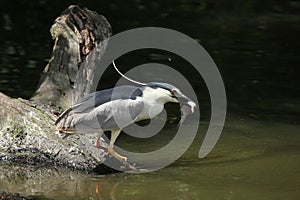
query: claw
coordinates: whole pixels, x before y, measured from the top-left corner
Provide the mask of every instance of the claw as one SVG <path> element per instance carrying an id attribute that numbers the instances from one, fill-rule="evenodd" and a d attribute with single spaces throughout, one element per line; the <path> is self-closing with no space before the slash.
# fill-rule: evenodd
<path id="1" fill-rule="evenodd" d="M 135 169 L 135 164 L 131 165 L 128 161 L 128 158 L 124 156 L 122 156 L 116 152 L 113 148 L 109 147 L 109 148 L 102 147 L 99 142 L 99 140 L 96 140 L 95 146 L 98 148 L 102 149 L 108 152 L 108 153 L 114 157 L 124 165 L 122 168 L 126 168 L 136 171 L 138 171 L 136 167 Z"/>
<path id="2" fill-rule="evenodd" d="M 126 167 L 132 170 L 137 171 L 138 171 L 136 167 L 135 169 L 135 164 L 132 165 L 128 162 L 124 163 L 125 166 L 123 167 Z"/>
<path id="3" fill-rule="evenodd" d="M 126 163 L 128 159 L 127 157 L 122 156 L 115 151 L 114 149 L 110 148 L 108 148 L 108 152 L 117 159 L 121 162 Z"/>

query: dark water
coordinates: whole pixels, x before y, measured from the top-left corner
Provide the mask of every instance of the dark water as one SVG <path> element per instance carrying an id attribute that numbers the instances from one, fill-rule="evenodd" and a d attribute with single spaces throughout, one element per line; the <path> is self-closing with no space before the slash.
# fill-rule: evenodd
<path id="1" fill-rule="evenodd" d="M 1 1 L 0 6 L 1 13 L 0 22 L 0 35 L 2 39 L 0 46 L 0 91 L 14 97 L 30 98 L 38 82 L 39 76 L 50 56 L 52 45 L 49 30 L 55 18 L 70 4 L 80 4 L 105 15 L 112 25 L 114 33 L 143 26 L 155 26 L 173 29 L 188 35 L 198 41 L 209 53 L 217 65 L 224 80 L 228 101 L 228 114 L 224 130 L 219 141 L 212 152 L 202 160 L 196 157 L 208 124 L 210 113 L 210 103 L 208 93 L 201 78 L 193 73 L 186 62 L 180 58 L 168 53 L 154 50 L 134 52 L 122 57 L 118 62 L 127 69 L 138 64 L 153 62 L 169 64 L 186 75 L 197 92 L 202 113 L 201 124 L 198 135 L 190 149 L 178 160 L 170 166 L 159 171 L 147 174 L 118 174 L 102 176 L 84 174 L 58 169 L 38 169 L 18 168 L 10 170 L 7 166 L 2 166 L 0 188 L 26 195 L 31 195 L 53 199 L 298 199 L 300 195 L 300 137 L 299 133 L 300 109 L 300 70 L 299 65 L 300 5 L 299 1 L 272 1 L 268 0 L 252 1 L 216 1 L 168 0 L 159 2 L 143 1 L 71 1 L 22 1 Z M 171 135 L 173 128 L 165 129 L 156 139 L 141 142 L 122 134 L 116 145 L 130 149 L 152 149 L 169 139 L 166 135 Z M 111 87 L 119 77 L 102 79 L 102 87 Z M 172 58 L 172 63 L 168 62 L 168 58 Z"/>

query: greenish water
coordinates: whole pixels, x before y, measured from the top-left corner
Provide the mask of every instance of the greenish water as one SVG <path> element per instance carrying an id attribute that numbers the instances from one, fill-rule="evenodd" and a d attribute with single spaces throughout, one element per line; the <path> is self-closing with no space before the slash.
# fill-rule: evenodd
<path id="1" fill-rule="evenodd" d="M 299 164 L 300 164 L 299 126 L 282 123 L 264 122 L 253 119 L 234 116 L 228 118 L 226 127 L 218 143 L 209 156 L 203 159 L 196 158 L 201 140 L 199 136 L 184 156 L 168 167 L 155 172 L 144 174 L 120 174 L 103 175 L 83 174 L 62 169 L 28 168 L 24 167 L 0 166 L 1 170 L 0 175 L 1 179 L 0 188 L 13 192 L 52 199 L 188 199 L 273 199 L 298 199 L 300 194 Z M 134 143 L 133 139 L 124 137 L 118 143 L 128 143 L 122 147 L 132 147 Z M 142 144 L 135 143 L 135 149 L 141 148 L 145 149 L 150 145 L 147 141 Z M 157 140 L 156 146 L 164 136 L 160 136 Z"/>
<path id="2" fill-rule="evenodd" d="M 300 116 L 299 39 L 300 31 L 299 2 L 292 0 L 277 2 L 267 0 L 241 1 L 216 1 L 168 0 L 159 2 L 145 1 L 87 1 L 25 1 L 0 1 L 0 34 L 2 41 L 0 45 L 0 91 L 14 97 L 29 98 L 38 83 L 39 76 L 50 56 L 52 45 L 49 29 L 54 19 L 70 4 L 80 4 L 105 15 L 111 23 L 115 33 L 142 26 L 157 26 L 173 29 L 186 34 L 197 40 L 209 53 L 217 65 L 223 78 L 228 98 L 228 113 L 223 133 L 219 141 L 211 153 L 201 160 L 197 157 L 199 149 L 206 131 L 210 115 L 210 102 L 208 92 L 200 76 L 195 73 L 187 62 L 175 55 L 166 52 L 151 50 L 133 52 L 118 59 L 123 71 L 142 63 L 158 62 L 170 65 L 187 77 L 197 93 L 201 111 L 201 121 L 198 135 L 191 147 L 181 158 L 171 165 L 161 170 L 146 174 L 114 174 L 102 176 L 53 168 L 33 168 L 0 164 L 0 190 L 4 189 L 11 192 L 16 192 L 26 196 L 31 195 L 46 199 L 207 199 L 300 199 L 300 143 L 299 126 Z M 140 151 L 152 150 L 166 143 L 174 134 L 173 125 L 170 121 L 170 125 L 155 138 L 140 140 L 122 134 L 116 144 L 125 149 Z M 111 87 L 119 77 L 108 69 L 107 76 L 102 77 L 100 88 Z"/>

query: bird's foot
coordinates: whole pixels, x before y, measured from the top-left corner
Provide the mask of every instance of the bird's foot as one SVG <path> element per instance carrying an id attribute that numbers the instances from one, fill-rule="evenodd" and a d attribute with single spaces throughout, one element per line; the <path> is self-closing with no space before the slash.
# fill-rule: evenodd
<path id="1" fill-rule="evenodd" d="M 127 169 L 135 171 L 139 171 L 138 170 L 135 166 L 135 164 L 131 164 L 128 162 L 124 162 L 123 164 L 125 165 L 120 167 L 122 168 L 120 169 Z"/>
<path id="2" fill-rule="evenodd" d="M 128 159 L 127 157 L 122 156 L 115 151 L 114 149 L 110 148 L 106 149 L 108 150 L 108 152 L 118 160 L 123 163 L 126 163 Z"/>
<path id="3" fill-rule="evenodd" d="M 97 139 L 95 143 L 95 147 L 103 150 L 107 152 L 109 152 L 107 147 L 104 147 L 100 145 L 100 140 Z"/>
<path id="4" fill-rule="evenodd" d="M 96 140 L 95 147 L 100 149 L 104 149 L 102 150 L 106 151 L 111 155 L 121 162 L 124 163 L 122 162 L 127 162 L 128 158 L 127 160 L 127 157 L 122 156 L 115 151 L 112 147 L 109 147 L 107 148 L 100 145 L 100 141 L 98 140 Z"/>
<path id="5" fill-rule="evenodd" d="M 133 165 L 128 162 L 128 158 L 124 156 L 122 156 L 115 151 L 113 150 L 115 149 L 109 148 L 108 147 L 108 152 L 118 160 L 122 163 L 123 163 L 124 166 L 120 167 L 124 169 L 124 168 L 132 170 L 137 171 L 137 170 L 134 165 Z"/>
<path id="6" fill-rule="evenodd" d="M 109 147 L 109 148 L 104 147 L 100 145 L 99 140 L 97 143 L 97 140 L 95 146 L 98 148 L 102 149 L 106 151 L 112 156 L 122 163 L 123 163 L 122 169 L 128 169 L 136 171 L 138 171 L 134 163 L 133 165 L 128 162 L 128 158 L 124 156 L 122 156 L 115 151 L 114 149 Z"/>

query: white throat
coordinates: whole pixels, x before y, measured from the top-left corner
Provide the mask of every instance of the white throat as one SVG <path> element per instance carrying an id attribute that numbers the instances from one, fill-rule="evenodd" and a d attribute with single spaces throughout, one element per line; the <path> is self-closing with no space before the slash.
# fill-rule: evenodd
<path id="1" fill-rule="evenodd" d="M 139 115 L 139 120 L 152 118 L 156 116 L 161 113 L 164 107 L 164 104 L 168 102 L 172 99 L 166 90 L 159 88 L 155 88 L 155 89 L 148 87 L 143 90 L 143 94 L 142 97 L 144 105 L 143 109 Z"/>
<path id="2" fill-rule="evenodd" d="M 154 88 L 147 87 L 143 90 L 143 94 L 142 97 L 144 101 L 148 101 L 150 104 L 150 102 L 154 104 L 162 104 L 162 105 L 170 101 L 172 101 L 172 98 L 170 96 L 168 91 L 164 89 L 160 88 Z"/>

